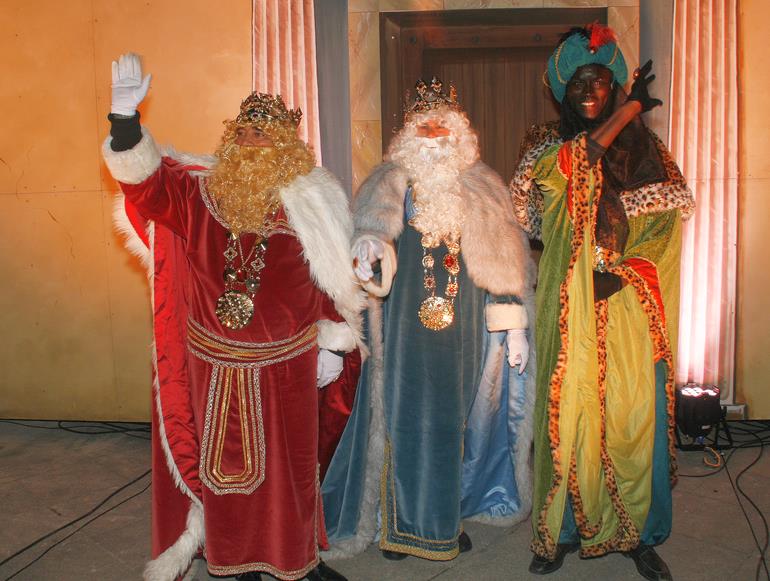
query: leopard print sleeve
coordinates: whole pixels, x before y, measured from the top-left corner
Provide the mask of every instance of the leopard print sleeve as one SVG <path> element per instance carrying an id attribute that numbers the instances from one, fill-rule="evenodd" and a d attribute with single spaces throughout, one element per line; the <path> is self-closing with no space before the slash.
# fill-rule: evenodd
<path id="1" fill-rule="evenodd" d="M 515 218 L 531 239 L 541 239 L 541 231 L 543 207 L 543 196 L 534 181 L 533 171 L 538 160 L 544 151 L 553 145 L 560 142 L 558 135 L 558 122 L 551 122 L 546 124 L 535 125 L 530 128 L 522 141 L 520 148 L 517 168 L 508 186 L 512 196 Z"/>

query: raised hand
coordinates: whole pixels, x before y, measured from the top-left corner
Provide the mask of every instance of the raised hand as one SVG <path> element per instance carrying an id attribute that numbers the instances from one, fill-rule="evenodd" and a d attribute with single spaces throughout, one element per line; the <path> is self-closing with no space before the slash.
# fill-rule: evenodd
<path id="1" fill-rule="evenodd" d="M 652 61 L 650 58 L 642 67 L 635 70 L 633 75 L 634 79 L 628 98 L 629 101 L 635 101 L 639 102 L 642 108 L 643 113 L 663 104 L 661 100 L 650 96 L 648 90 L 648 86 L 655 78 L 654 74 L 650 75 L 652 67 Z"/>
<path id="2" fill-rule="evenodd" d="M 135 114 L 137 107 L 147 94 L 151 78 L 149 74 L 143 78 L 141 64 L 138 54 L 128 53 L 120 56 L 118 61 L 112 61 L 112 92 L 111 113 L 132 118 Z"/>

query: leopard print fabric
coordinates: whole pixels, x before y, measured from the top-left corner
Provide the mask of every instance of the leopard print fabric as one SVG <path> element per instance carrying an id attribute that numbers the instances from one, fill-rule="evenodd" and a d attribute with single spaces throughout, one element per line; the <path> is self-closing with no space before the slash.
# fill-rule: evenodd
<path id="1" fill-rule="evenodd" d="M 600 406 L 601 421 L 600 444 L 601 448 L 600 454 L 605 484 L 613 509 L 619 520 L 618 527 L 613 537 L 603 542 L 592 545 L 581 545 L 580 556 L 585 558 L 600 556 L 612 551 L 629 551 L 638 545 L 640 538 L 639 532 L 625 506 L 621 497 L 617 483 L 615 468 L 607 448 L 606 433 L 606 399 L 608 306 L 607 299 L 595 303 L 598 362 L 598 394 Z"/>
<path id="2" fill-rule="evenodd" d="M 607 270 L 622 277 L 635 289 L 640 304 L 648 319 L 648 327 L 654 350 L 654 359 L 666 361 L 667 373 L 665 389 L 666 396 L 668 423 L 668 436 L 670 481 L 673 488 L 677 481 L 677 466 L 675 432 L 676 427 L 675 408 L 675 376 L 673 355 L 663 313 L 654 297 L 652 292 L 644 278 L 627 265 L 621 265 L 616 267 L 611 267 Z"/>
<path id="3" fill-rule="evenodd" d="M 554 560 L 556 555 L 556 543 L 547 526 L 547 518 L 548 512 L 562 484 L 563 476 L 559 429 L 561 391 L 567 368 L 567 352 L 569 341 L 568 317 L 569 313 L 569 295 L 568 291 L 578 257 L 583 244 L 582 234 L 591 222 L 591 211 L 589 206 L 590 186 L 589 180 L 590 169 L 586 155 L 585 138 L 574 140 L 571 146 L 572 175 L 574 179 L 572 191 L 571 219 L 574 226 L 573 235 L 570 241 L 570 259 L 565 277 L 560 286 L 560 313 L 558 322 L 561 341 L 556 363 L 550 380 L 548 404 L 549 421 L 548 425 L 550 449 L 553 467 L 552 481 L 539 515 L 536 528 L 538 534 L 531 544 L 530 549 L 538 555 L 549 560 Z"/>
<path id="4" fill-rule="evenodd" d="M 551 122 L 543 124 L 531 126 L 521 143 L 517 167 L 509 186 L 512 196 L 515 216 L 524 231 L 533 239 L 541 239 L 542 218 L 543 210 L 543 197 L 532 178 L 532 174 L 536 163 L 544 151 L 554 144 L 561 143 L 558 133 L 558 122 Z"/>
<path id="5" fill-rule="evenodd" d="M 542 233 L 543 198 L 532 177 L 534 166 L 543 152 L 551 146 L 562 142 L 558 134 L 558 120 L 548 123 L 532 126 L 524 137 L 520 149 L 517 167 L 509 185 L 513 201 L 515 217 L 530 238 L 541 240 Z M 689 218 L 694 212 L 695 204 L 693 196 L 679 168 L 666 147 L 654 132 L 649 132 L 659 152 L 668 176 L 668 180 L 621 193 L 620 197 L 628 217 L 676 209 L 680 209 L 683 220 Z"/>

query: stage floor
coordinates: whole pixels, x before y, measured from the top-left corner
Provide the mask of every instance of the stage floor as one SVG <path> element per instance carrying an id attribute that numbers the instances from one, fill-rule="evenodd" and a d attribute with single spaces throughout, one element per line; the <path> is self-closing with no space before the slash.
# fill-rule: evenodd
<path id="1" fill-rule="evenodd" d="M 145 425 L 115 424 L 138 431 L 92 434 L 75 433 L 61 429 L 56 422 L 0 421 L 0 503 L 3 519 L 0 528 L 0 562 L 46 534 L 86 514 L 122 486 L 130 484 L 89 515 L 0 566 L 0 579 L 75 581 L 140 579 L 150 550 L 150 514 L 149 471 L 150 447 Z M 677 581 L 730 580 L 754 580 L 759 554 L 725 469 L 707 477 L 693 478 L 685 475 L 704 475 L 714 471 L 703 464 L 704 452 L 679 452 L 680 480 L 674 491 L 674 529 L 670 539 L 658 549 Z M 473 550 L 449 562 L 431 562 L 411 557 L 399 562 L 386 561 L 375 546 L 354 559 L 329 562 L 350 580 L 398 580 L 402 581 L 445 580 L 489 581 L 538 578 L 528 574 L 530 523 L 526 521 L 509 530 L 468 522 L 465 526 L 474 544 Z M 548 576 L 548 580 L 641 580 L 632 561 L 616 553 L 599 559 L 582 560 L 572 553 L 558 572 Z M 740 478 L 741 489 L 770 517 L 770 449 Z M 760 455 L 760 448 L 736 450 L 727 464 L 733 480 Z M 215 579 L 207 574 L 204 561 L 196 560 L 184 579 L 200 581 Z M 765 542 L 763 524 L 754 509 L 743 499 L 762 546 Z M 64 426 L 82 431 L 83 423 L 67 422 Z M 53 547 L 51 546 L 80 527 L 84 527 Z M 107 431 L 100 424 L 91 424 L 94 430 Z M 739 428 L 749 425 L 730 423 Z"/>

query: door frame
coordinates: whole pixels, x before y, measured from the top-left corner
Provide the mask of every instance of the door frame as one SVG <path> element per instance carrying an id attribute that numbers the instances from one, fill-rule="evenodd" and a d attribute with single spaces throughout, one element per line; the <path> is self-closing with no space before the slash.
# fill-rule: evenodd
<path id="1" fill-rule="evenodd" d="M 412 92 L 414 83 L 422 76 L 423 52 L 427 49 L 522 48 L 550 46 L 555 47 L 562 34 L 571 27 L 597 21 L 606 25 L 608 18 L 608 8 L 514 9 L 450 10 L 418 12 L 380 12 L 380 43 L 382 130 L 382 147 L 385 152 L 392 136 L 401 126 L 406 90 Z"/>

